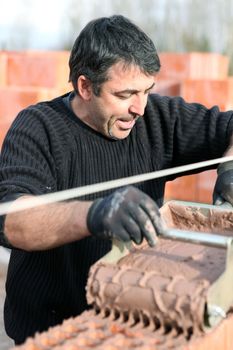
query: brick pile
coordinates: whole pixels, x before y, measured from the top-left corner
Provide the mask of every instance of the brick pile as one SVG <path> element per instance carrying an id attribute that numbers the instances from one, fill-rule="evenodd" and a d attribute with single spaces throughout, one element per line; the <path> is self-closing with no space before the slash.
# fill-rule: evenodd
<path id="1" fill-rule="evenodd" d="M 193 52 L 191 53 L 160 53 L 161 63 L 161 70 L 158 76 L 158 82 L 155 87 L 155 91 L 163 95 L 174 96 L 182 96 L 188 102 L 197 102 L 203 104 L 209 108 L 217 104 L 222 112 L 233 108 L 233 78 L 228 75 L 229 67 L 229 57 L 215 53 L 207 53 Z M 212 194 L 216 178 L 216 171 L 212 170 L 196 175 L 183 177 L 167 183 L 165 195 L 166 199 L 176 199 L 194 201 L 199 202 L 212 203 Z"/>
<path id="2" fill-rule="evenodd" d="M 68 81 L 69 72 L 68 67 L 69 51 L 0 51 L 0 148 L 5 135 L 10 125 L 18 112 L 27 106 L 44 100 L 48 100 L 72 89 Z M 170 53 L 160 53 L 162 67 L 154 91 L 164 95 L 176 96 L 178 95 L 183 97 L 189 102 L 199 102 L 208 106 L 219 105 L 221 110 L 233 109 L 233 77 L 228 77 L 229 58 L 223 55 L 212 53 L 204 53 L 195 52 L 182 54 Z M 178 199 L 211 203 L 212 192 L 216 176 L 216 171 L 209 171 L 202 174 L 180 178 L 167 184 L 165 195 L 166 199 Z"/>
<path id="3" fill-rule="evenodd" d="M 181 344 L 187 344 L 187 341 L 183 337 L 175 336 L 171 334 L 166 335 L 159 332 L 156 334 L 147 327 L 139 329 L 136 326 L 131 328 L 120 321 L 115 321 L 105 317 L 101 317 L 93 311 L 87 311 L 77 317 L 66 320 L 60 325 L 49 329 L 49 331 L 38 334 L 33 338 L 28 338 L 26 342 L 21 346 L 15 347 L 14 350 L 91 350 L 89 349 L 102 350 L 139 349 L 141 350 L 172 349 L 179 348 Z"/>
<path id="4" fill-rule="evenodd" d="M 87 311 L 80 316 L 66 320 L 60 325 L 49 329 L 49 331 L 38 334 L 33 338 L 28 338 L 26 342 L 22 345 L 14 348 L 11 350 L 89 350 L 93 349 L 98 350 L 128 350 L 132 349 L 149 350 L 166 350 L 170 349 L 183 350 L 232 350 L 233 346 L 233 338 L 232 334 L 233 320 L 233 316 L 229 315 L 227 319 L 222 322 L 215 330 L 205 335 L 200 336 L 193 341 L 189 342 L 181 335 L 175 335 L 171 333 L 163 334 L 160 331 L 154 332 L 146 328 L 137 329 L 137 327 L 127 328 L 119 321 L 113 321 L 106 318 L 101 318 L 92 311 Z"/>
<path id="5" fill-rule="evenodd" d="M 34 104 L 40 101 L 48 100 L 72 89 L 68 83 L 68 67 L 69 51 L 63 51 L 56 52 L 48 51 L 0 51 L 0 146 L 2 145 L 3 139 L 10 125 L 18 112 L 29 105 Z"/>
<path id="6" fill-rule="evenodd" d="M 233 346 L 233 337 L 232 333 L 233 321 L 233 316 L 229 315 L 219 326 L 208 334 L 202 335 L 192 341 L 185 339 L 182 334 L 178 335 L 168 331 L 164 333 L 159 330 L 154 331 L 146 327 L 144 328 L 130 327 L 119 321 L 110 320 L 108 317 L 101 317 L 92 311 L 86 311 L 80 316 L 63 321 L 61 325 L 51 328 L 46 332 L 36 334 L 35 338 L 28 338 L 23 345 L 12 348 L 11 350 L 89 350 L 93 349 L 98 350 L 129 350 L 133 349 L 148 350 L 218 350 L 232 350 Z"/>

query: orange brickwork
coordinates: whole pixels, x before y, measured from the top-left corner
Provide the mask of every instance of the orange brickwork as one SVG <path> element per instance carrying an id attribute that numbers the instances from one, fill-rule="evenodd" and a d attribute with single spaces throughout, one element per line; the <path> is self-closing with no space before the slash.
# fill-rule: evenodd
<path id="1" fill-rule="evenodd" d="M 177 335 L 171 332 L 164 333 L 161 330 L 153 331 L 148 327 L 137 326 L 131 327 L 125 322 L 119 322 L 108 317 L 104 317 L 99 314 L 95 315 L 93 310 L 83 312 L 80 316 L 64 320 L 62 324 L 51 328 L 42 333 L 38 333 L 32 338 L 28 338 L 23 345 L 14 347 L 10 350 L 88 350 L 92 349 L 101 350 L 118 350 L 125 349 L 129 350 L 133 349 L 148 350 L 208 350 L 233 350 L 233 336 L 232 331 L 233 321 L 233 317 L 231 314 L 225 319 L 215 328 L 208 333 L 197 336 L 192 336 L 190 340 L 185 339 L 184 334 Z"/>
<path id="2" fill-rule="evenodd" d="M 4 139 L 6 132 L 18 113 L 23 109 L 28 106 L 36 103 L 39 101 L 49 100 L 54 97 L 64 92 L 62 90 L 34 87 L 26 87 L 9 86 L 5 87 L 0 87 L 0 148 Z"/>
<path id="3" fill-rule="evenodd" d="M 39 101 L 51 99 L 52 97 L 57 95 L 58 91 L 56 89 L 52 89 L 32 87 L 15 87 L 9 86 L 0 88 L 0 122 L 5 121 L 11 121 L 15 118 L 16 114 L 24 108 L 28 106 L 36 103 Z"/>
<path id="4" fill-rule="evenodd" d="M 186 350 L 232 350 L 233 348 L 233 335 L 232 331 L 233 321 L 233 316 L 229 315 L 227 319 L 223 320 L 218 326 L 215 330 L 214 328 L 210 333 L 203 336 L 198 339 L 194 342 L 189 344 L 188 346 L 183 349 Z"/>
<path id="5" fill-rule="evenodd" d="M 207 53 L 194 52 L 190 53 L 160 53 L 161 66 L 161 70 L 159 74 L 160 78 L 164 80 L 167 79 L 172 79 L 177 80 L 182 82 L 184 79 L 219 80 L 223 80 L 227 79 L 228 75 L 229 61 L 229 57 L 215 53 Z"/>
<path id="6" fill-rule="evenodd" d="M 0 87 L 3 86 L 7 85 L 7 54 L 4 52 L 0 52 Z"/>
<path id="7" fill-rule="evenodd" d="M 68 59 L 69 61 L 69 51 L 0 51 L 0 148 L 6 133 L 6 132 L 19 111 L 28 106 L 41 101 L 49 100 L 66 92 L 71 90 L 71 86 L 68 82 L 69 74 Z"/>
<path id="8" fill-rule="evenodd" d="M 233 109 L 233 77 L 228 77 L 229 57 L 215 53 L 203 53 L 194 52 L 190 53 L 160 53 L 161 65 L 161 70 L 157 76 L 158 82 L 153 91 L 168 96 L 182 96 L 188 102 L 197 102 L 209 107 L 216 105 L 223 111 Z M 216 178 L 216 170 L 204 172 L 198 175 L 186 176 L 179 178 L 171 182 L 167 183 L 165 193 L 165 199 L 175 199 L 192 201 L 208 203 L 212 203 L 212 194 Z"/>
<path id="9" fill-rule="evenodd" d="M 181 90 L 180 88 L 181 96 L 188 102 L 198 102 L 202 104 L 209 108 L 216 105 L 223 111 L 227 109 L 233 109 L 233 101 L 231 97 L 232 92 L 230 91 L 232 88 L 231 83 L 228 79 L 222 80 L 209 80 L 184 80 L 181 85 Z"/>
<path id="10" fill-rule="evenodd" d="M 186 176 L 180 177 L 175 180 L 167 182 L 166 187 L 165 196 L 167 200 L 171 200 L 173 199 L 189 201 L 190 199 L 190 194 L 191 192 L 192 196 L 196 198 L 197 190 L 197 176 L 195 175 L 189 175 L 191 176 Z"/>
<path id="11" fill-rule="evenodd" d="M 165 195 L 165 199 L 168 200 L 176 199 L 177 200 L 191 201 L 203 203 L 207 203 L 212 204 L 212 195 L 215 183 L 217 176 L 216 170 L 210 170 L 194 175 L 184 176 L 176 179 L 166 184 Z"/>
<path id="12" fill-rule="evenodd" d="M 180 96 L 181 91 L 181 84 L 178 80 L 168 79 L 164 79 L 166 80 L 161 79 L 159 75 L 158 74 L 156 83 L 152 91 L 153 92 L 158 93 L 162 95 L 171 96 Z"/>
<path id="13" fill-rule="evenodd" d="M 7 55 L 7 64 L 6 83 L 10 86 L 25 86 L 51 88 L 63 87 L 67 89 L 68 87 L 69 67 L 68 69 L 69 51 L 63 51 L 56 52 L 52 51 L 25 51 L 23 52 L 9 52 Z"/>

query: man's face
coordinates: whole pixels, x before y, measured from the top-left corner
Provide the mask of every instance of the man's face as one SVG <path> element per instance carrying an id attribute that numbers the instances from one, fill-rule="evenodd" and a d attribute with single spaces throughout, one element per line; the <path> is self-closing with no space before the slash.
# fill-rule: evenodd
<path id="1" fill-rule="evenodd" d="M 128 136 L 135 124 L 138 117 L 143 116 L 145 107 L 147 103 L 148 94 L 153 87 L 155 78 L 154 76 L 144 75 L 137 66 L 132 65 L 126 68 L 122 63 L 117 63 L 110 68 L 108 72 L 109 80 L 102 84 L 99 97 L 95 95 L 92 90 L 91 96 L 87 104 L 87 117 L 85 118 L 85 122 L 94 129 L 107 137 L 115 139 L 123 139 Z"/>

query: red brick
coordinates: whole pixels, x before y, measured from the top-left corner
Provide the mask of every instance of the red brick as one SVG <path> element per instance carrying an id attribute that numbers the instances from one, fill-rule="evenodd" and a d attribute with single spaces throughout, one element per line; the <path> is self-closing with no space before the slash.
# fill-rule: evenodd
<path id="1" fill-rule="evenodd" d="M 170 96 L 180 96 L 180 90 L 181 86 L 180 83 L 175 80 L 161 80 L 161 79 L 157 81 L 152 91 L 152 93 L 157 93 L 161 95 Z"/>
<path id="2" fill-rule="evenodd" d="M 7 84 L 11 86 L 31 86 L 35 87 L 58 88 L 66 88 L 69 92 L 70 88 L 70 84 L 68 84 L 69 70 L 68 64 L 69 56 L 69 51 L 22 51 L 20 52 L 8 52 L 7 80 Z"/>
<path id="3" fill-rule="evenodd" d="M 176 179 L 170 182 L 166 182 L 165 193 L 165 200 L 169 200 L 173 199 L 180 200 L 192 201 L 196 201 L 197 197 L 197 176 L 195 175 L 190 175 L 188 176 L 184 176 Z"/>
<path id="4" fill-rule="evenodd" d="M 216 170 L 211 170 L 200 173 L 200 174 L 185 176 L 178 178 L 171 182 L 167 182 L 165 190 L 165 200 L 169 200 L 174 199 L 181 200 L 194 201 L 196 202 L 212 204 L 212 198 L 215 182 L 217 177 Z"/>
<path id="5" fill-rule="evenodd" d="M 5 86 L 7 83 L 7 56 L 6 52 L 2 51 L 0 51 L 0 87 L 3 86 Z"/>
<path id="6" fill-rule="evenodd" d="M 211 171 L 206 171 L 197 175 L 197 192 L 196 199 L 197 197 L 197 202 L 206 203 L 212 204 L 212 196 L 217 176 L 216 170 L 209 170 Z"/>
<path id="7" fill-rule="evenodd" d="M 0 121 L 0 149 L 1 149 L 3 141 L 7 132 L 7 131 L 9 128 L 11 124 L 11 122 L 4 122 Z"/>
<path id="8" fill-rule="evenodd" d="M 233 109 L 233 76 L 229 76 L 227 82 L 228 80 L 228 102 L 226 106 L 226 110 L 228 110 Z"/>
<path id="9" fill-rule="evenodd" d="M 211 107 L 215 105 L 219 106 L 220 110 L 225 111 L 230 105 L 231 101 L 229 101 L 229 88 L 231 85 L 228 79 L 220 81 L 214 80 L 184 80 L 181 85 L 181 96 L 188 102 L 198 102 L 205 105 L 207 107 Z M 232 103 L 233 105 L 233 100 Z"/>
<path id="10" fill-rule="evenodd" d="M 229 65 L 229 57 L 220 54 L 214 53 L 206 53 L 194 52 L 190 54 L 190 79 L 205 79 L 218 80 L 222 80 L 226 79 L 228 75 Z"/>
<path id="11" fill-rule="evenodd" d="M 60 91 L 54 89 L 50 89 L 27 87 L 21 88 L 23 87 L 2 87 L 0 90 L 0 122 L 4 121 L 5 122 L 11 122 L 15 117 L 18 113 L 20 111 L 24 108 L 30 105 L 44 100 L 48 100 L 60 94 Z"/>
<path id="12" fill-rule="evenodd" d="M 158 75 L 158 79 L 167 79 L 182 80 L 189 77 L 190 75 L 190 62 L 189 55 L 188 53 L 184 54 L 170 53 L 160 53 L 161 67 L 160 71 Z"/>
<path id="13" fill-rule="evenodd" d="M 198 52 L 186 53 L 167 53 L 160 53 L 161 65 L 161 70 L 158 75 L 158 79 L 173 79 L 177 80 L 190 79 L 200 79 L 221 80 L 226 79 L 228 74 L 229 62 L 229 57 L 215 53 L 202 53 Z"/>
<path id="14" fill-rule="evenodd" d="M 204 336 L 199 338 L 195 341 L 193 341 L 186 347 L 182 350 L 232 350 L 233 348 L 233 335 L 232 331 L 233 325 L 233 317 L 232 315 L 227 318 L 228 319 L 223 320 L 220 324 L 209 333 Z"/>

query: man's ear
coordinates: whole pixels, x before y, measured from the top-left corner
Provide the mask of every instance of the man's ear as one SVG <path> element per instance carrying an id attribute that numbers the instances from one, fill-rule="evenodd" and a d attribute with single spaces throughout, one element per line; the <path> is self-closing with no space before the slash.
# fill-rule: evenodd
<path id="1" fill-rule="evenodd" d="M 77 82 L 77 86 L 80 97 L 87 101 L 91 98 L 92 92 L 92 84 L 90 80 L 86 77 L 84 75 L 80 75 Z"/>

